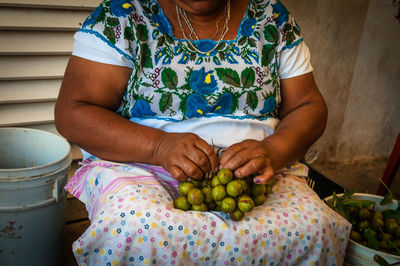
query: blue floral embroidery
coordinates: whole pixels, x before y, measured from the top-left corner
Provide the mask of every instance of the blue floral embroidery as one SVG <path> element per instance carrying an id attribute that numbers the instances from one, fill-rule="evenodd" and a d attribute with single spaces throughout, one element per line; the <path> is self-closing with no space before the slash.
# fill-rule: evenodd
<path id="1" fill-rule="evenodd" d="M 268 96 L 264 101 L 264 105 L 262 110 L 260 110 L 261 115 L 262 114 L 271 113 L 275 110 L 276 106 L 276 102 L 274 97 L 272 96 Z"/>
<path id="2" fill-rule="evenodd" d="M 211 40 L 203 39 L 204 40 L 199 40 L 194 42 L 195 45 L 198 49 L 199 50 L 203 52 L 207 52 L 209 51 L 215 47 L 217 43 L 215 41 Z M 204 55 L 205 54 L 198 54 L 201 56 L 212 56 L 216 55 L 217 51 L 215 48 L 213 51 L 209 53 Z"/>
<path id="3" fill-rule="evenodd" d="M 129 0 L 112 0 L 110 4 L 110 9 L 112 14 L 118 17 L 124 17 L 131 13 L 134 9 L 134 8 L 132 5 Z"/>
<path id="4" fill-rule="evenodd" d="M 187 97 L 186 104 L 186 115 L 188 118 L 199 117 L 203 116 L 204 115 L 209 112 L 210 112 L 211 108 L 206 100 L 201 95 L 197 94 L 192 94 Z"/>
<path id="5" fill-rule="evenodd" d="M 284 23 L 288 21 L 288 16 L 289 14 L 286 8 L 279 2 L 274 3 L 276 4 L 272 4 L 273 10 L 273 14 L 275 18 L 277 25 L 280 26 L 284 24 Z"/>
<path id="6" fill-rule="evenodd" d="M 242 23 L 240 27 L 239 33 L 243 36 L 251 36 L 253 33 L 255 29 L 255 26 L 257 22 L 257 20 L 253 18 L 246 18 Z"/>
<path id="7" fill-rule="evenodd" d="M 217 82 L 213 74 L 213 70 L 206 72 L 204 67 L 203 67 L 199 70 L 197 70 L 193 71 L 190 77 L 190 85 L 192 89 L 194 91 L 203 95 L 208 95 L 214 92 L 218 89 L 217 84 Z"/>
<path id="8" fill-rule="evenodd" d="M 159 31 L 160 32 L 164 34 L 170 34 L 171 32 L 168 21 L 164 15 L 152 15 L 151 18 L 155 24 L 157 28 Z"/>
<path id="9" fill-rule="evenodd" d="M 215 113 L 222 114 L 228 114 L 232 112 L 233 99 L 233 95 L 230 93 L 224 93 L 217 101 L 214 108 L 213 112 Z"/>
<path id="10" fill-rule="evenodd" d="M 95 23 L 97 19 L 100 15 L 103 9 L 101 5 L 100 5 L 87 17 L 83 24 L 83 27 L 87 27 L 87 26 Z"/>
<path id="11" fill-rule="evenodd" d="M 131 116 L 134 117 L 153 116 L 157 114 L 151 110 L 150 105 L 148 102 L 142 99 L 138 99 L 135 103 L 131 111 Z"/>

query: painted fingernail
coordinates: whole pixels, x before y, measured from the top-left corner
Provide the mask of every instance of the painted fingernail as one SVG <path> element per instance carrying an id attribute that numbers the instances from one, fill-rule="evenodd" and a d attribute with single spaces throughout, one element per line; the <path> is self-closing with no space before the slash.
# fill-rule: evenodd
<path id="1" fill-rule="evenodd" d="M 257 178 L 253 181 L 256 183 L 260 183 L 262 181 L 258 178 Z"/>

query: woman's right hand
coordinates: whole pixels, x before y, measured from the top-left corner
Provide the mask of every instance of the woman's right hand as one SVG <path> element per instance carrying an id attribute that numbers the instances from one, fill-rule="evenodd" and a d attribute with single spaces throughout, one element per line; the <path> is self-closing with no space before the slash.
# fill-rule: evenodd
<path id="1" fill-rule="evenodd" d="M 170 173 L 175 180 L 184 181 L 189 177 L 196 179 L 199 179 L 211 171 L 216 172 L 218 171 L 219 161 L 215 152 L 209 144 L 195 134 L 191 133 L 166 133 L 160 140 L 154 152 L 154 159 Z"/>

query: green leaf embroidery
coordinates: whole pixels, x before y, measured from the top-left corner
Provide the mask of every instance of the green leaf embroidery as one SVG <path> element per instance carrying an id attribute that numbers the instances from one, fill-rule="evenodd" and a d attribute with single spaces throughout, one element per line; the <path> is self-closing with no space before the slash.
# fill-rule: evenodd
<path id="1" fill-rule="evenodd" d="M 250 67 L 249 67 L 245 69 L 241 72 L 241 83 L 244 88 L 248 88 L 254 84 L 255 76 L 255 71 Z"/>
<path id="2" fill-rule="evenodd" d="M 137 27 L 136 33 L 137 35 L 138 40 L 143 42 L 148 40 L 148 32 L 147 27 L 143 24 L 139 24 Z"/>
<path id="3" fill-rule="evenodd" d="M 172 105 L 173 99 L 172 94 L 170 93 L 165 93 L 164 95 L 163 93 L 159 102 L 159 107 L 162 113 L 163 113 Z"/>
<path id="4" fill-rule="evenodd" d="M 271 43 L 276 44 L 279 40 L 279 36 L 278 31 L 276 27 L 272 25 L 267 25 L 264 30 L 264 36 L 267 41 Z"/>
<path id="5" fill-rule="evenodd" d="M 109 27 L 106 26 L 103 32 L 104 34 L 111 43 L 114 44 L 116 43 L 115 37 L 115 33 L 113 29 Z"/>
<path id="6" fill-rule="evenodd" d="M 221 61 L 225 61 L 225 54 L 223 52 L 219 52 L 218 54 L 220 58 Z"/>
<path id="7" fill-rule="evenodd" d="M 143 44 L 141 45 L 140 54 L 141 58 L 140 59 L 142 67 L 147 68 L 153 68 L 152 58 L 150 49 L 148 45 L 147 44 Z"/>
<path id="8" fill-rule="evenodd" d="M 107 23 L 111 26 L 113 27 L 118 25 L 120 24 L 118 18 L 112 17 L 108 17 L 107 19 Z"/>
<path id="9" fill-rule="evenodd" d="M 174 44 L 175 42 L 173 38 L 168 34 L 165 35 L 166 41 L 170 44 Z"/>
<path id="10" fill-rule="evenodd" d="M 159 39 L 158 37 L 157 44 L 157 48 L 161 47 L 165 42 L 165 37 L 163 34 Z"/>
<path id="11" fill-rule="evenodd" d="M 270 44 L 267 44 L 263 46 L 262 53 L 262 57 L 261 62 L 262 66 L 268 66 L 272 61 L 274 57 L 275 52 L 274 49 L 274 45 Z"/>
<path id="12" fill-rule="evenodd" d="M 221 42 L 217 47 L 216 50 L 223 50 L 221 49 L 225 48 L 226 45 L 225 42 Z"/>
<path id="13" fill-rule="evenodd" d="M 156 15 L 159 13 L 159 10 L 157 5 L 154 5 L 150 8 L 152 9 L 152 13 Z"/>
<path id="14" fill-rule="evenodd" d="M 238 87 L 240 86 L 240 81 L 238 73 L 234 70 L 227 68 L 216 68 L 217 75 L 219 78 L 221 80 L 227 84 Z"/>
<path id="15" fill-rule="evenodd" d="M 240 45 L 241 46 L 245 44 L 247 40 L 247 37 L 246 36 L 242 36 L 238 41 L 238 45 Z"/>
<path id="16" fill-rule="evenodd" d="M 249 107 L 254 111 L 258 104 L 258 99 L 256 93 L 253 91 L 248 91 L 247 93 L 246 102 Z"/>
<path id="17" fill-rule="evenodd" d="M 252 47 L 256 47 L 256 40 L 252 39 L 254 38 L 249 37 L 248 40 L 249 45 Z"/>
<path id="18" fill-rule="evenodd" d="M 254 18 L 255 15 L 253 11 L 251 10 L 249 10 L 248 13 L 248 17 L 250 18 Z"/>
<path id="19" fill-rule="evenodd" d="M 288 23 L 285 23 L 284 27 L 283 28 L 284 31 L 287 32 L 292 31 L 292 25 Z"/>
<path id="20" fill-rule="evenodd" d="M 170 68 L 164 68 L 161 73 L 161 79 L 164 85 L 168 88 L 172 90 L 175 90 L 178 83 L 178 78 L 176 72 L 174 71 Z"/>
<path id="21" fill-rule="evenodd" d="M 190 54 L 190 59 L 191 61 L 195 61 L 197 56 L 197 54 L 193 52 L 193 53 Z"/>
<path id="22" fill-rule="evenodd" d="M 135 38 L 133 30 L 129 27 L 126 27 L 124 31 L 124 38 L 128 40 L 133 41 Z"/>
<path id="23" fill-rule="evenodd" d="M 295 36 L 293 32 L 291 31 L 289 32 L 287 32 L 286 37 L 286 45 L 288 45 L 292 44 L 295 39 Z"/>

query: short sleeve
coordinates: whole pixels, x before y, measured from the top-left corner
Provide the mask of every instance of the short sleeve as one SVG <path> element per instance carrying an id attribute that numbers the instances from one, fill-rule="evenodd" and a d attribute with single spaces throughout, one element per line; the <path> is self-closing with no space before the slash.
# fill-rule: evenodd
<path id="1" fill-rule="evenodd" d="M 72 54 L 73 55 L 97 62 L 133 68 L 136 49 L 136 43 L 131 25 L 129 19 L 129 12 L 134 10 L 134 6 L 121 8 L 116 5 L 118 1 L 112 3 L 105 1 L 98 6 L 86 19 L 82 26 L 74 36 L 74 46 Z"/>
<path id="2" fill-rule="evenodd" d="M 299 25 L 296 22 L 292 15 L 280 1 L 275 1 L 271 3 L 274 20 L 279 32 L 279 43 L 277 47 L 277 51 L 279 55 L 278 62 L 278 70 L 280 79 L 284 79 L 308 73 L 313 70 L 310 59 L 310 52 L 302 37 Z"/>
<path id="3" fill-rule="evenodd" d="M 283 49 L 280 54 L 279 63 L 280 61 L 279 70 L 279 75 L 280 79 L 285 79 L 301 75 L 312 72 L 313 70 L 310 59 L 310 53 L 308 48 L 304 41 L 303 41 L 295 46 L 287 49 Z"/>

